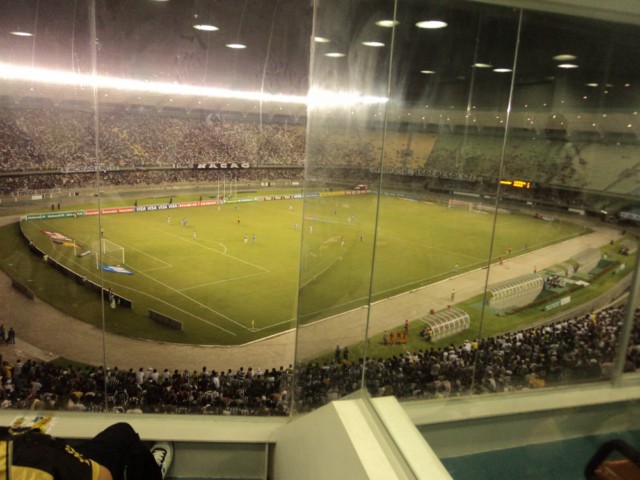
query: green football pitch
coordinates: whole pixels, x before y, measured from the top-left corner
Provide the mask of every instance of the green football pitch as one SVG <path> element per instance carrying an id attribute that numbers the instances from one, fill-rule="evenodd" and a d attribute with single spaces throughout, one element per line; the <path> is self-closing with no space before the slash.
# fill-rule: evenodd
<path id="1" fill-rule="evenodd" d="M 228 345 L 250 342 L 294 327 L 296 321 L 309 322 L 365 304 L 370 296 L 375 300 L 441 280 L 455 273 L 485 266 L 489 255 L 494 215 L 388 196 L 369 195 L 349 196 L 321 196 L 299 200 L 276 200 L 128 213 L 86 217 L 22 221 L 21 226 L 28 239 L 47 254 L 74 271 L 132 301 L 133 309 L 103 307 L 96 294 L 43 264 L 18 269 L 34 278 L 22 278 L 40 297 L 82 319 L 100 326 L 103 309 L 107 329 L 120 334 L 165 341 Z M 568 222 L 536 220 L 533 215 L 501 214 L 497 218 L 492 257 L 513 256 L 585 233 L 583 227 Z M 100 228 L 103 238 L 123 249 L 104 255 L 102 263 L 127 268 L 133 275 L 107 272 L 97 268 L 97 245 Z M 177 331 L 148 319 L 150 309 L 182 322 L 185 329 Z M 73 242 L 55 242 L 44 231 L 70 238 Z"/>

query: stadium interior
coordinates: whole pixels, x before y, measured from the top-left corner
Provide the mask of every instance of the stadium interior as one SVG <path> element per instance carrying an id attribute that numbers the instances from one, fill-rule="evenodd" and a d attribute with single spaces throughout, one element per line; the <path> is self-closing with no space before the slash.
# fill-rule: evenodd
<path id="1" fill-rule="evenodd" d="M 0 16 L 0 414 L 4 425 L 53 417 L 52 435 L 81 440 L 124 418 L 148 441 L 173 441 L 177 452 L 168 479 L 591 479 L 585 467 L 603 442 L 617 438 L 640 450 L 640 254 L 640 5 L 631 0 L 165 0 L 7 0 Z"/>

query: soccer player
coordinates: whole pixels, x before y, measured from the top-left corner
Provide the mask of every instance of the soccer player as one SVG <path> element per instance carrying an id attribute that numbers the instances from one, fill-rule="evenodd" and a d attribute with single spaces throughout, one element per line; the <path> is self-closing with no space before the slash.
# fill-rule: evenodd
<path id="1" fill-rule="evenodd" d="M 195 239 L 196 241 L 197 234 L 196 236 L 196 231 L 193 231 L 192 237 L 194 241 Z"/>
<path id="2" fill-rule="evenodd" d="M 246 233 L 244 236 L 244 244 L 247 244 L 248 242 L 248 236 Z"/>
<path id="3" fill-rule="evenodd" d="M 252 235 L 252 243 L 255 244 L 256 242 L 256 237 L 255 233 L 253 234 Z"/>

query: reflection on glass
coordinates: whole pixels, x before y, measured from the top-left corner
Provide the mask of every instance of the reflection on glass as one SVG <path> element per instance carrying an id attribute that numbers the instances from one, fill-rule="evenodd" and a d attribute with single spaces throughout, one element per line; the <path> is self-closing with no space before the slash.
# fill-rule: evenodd
<path id="1" fill-rule="evenodd" d="M 365 270 L 352 266 L 341 274 L 336 266 L 325 277 L 314 276 L 315 296 L 304 285 L 299 305 L 311 304 L 334 286 L 336 298 L 357 286 L 370 292 L 368 308 L 330 318 L 315 336 L 301 328 L 297 358 L 306 360 L 305 352 L 324 344 L 325 355 L 301 371 L 300 409 L 342 397 L 365 386 L 371 395 L 395 395 L 403 399 L 442 398 L 478 393 L 499 392 L 611 379 L 625 307 L 624 291 L 629 287 L 635 260 L 636 240 L 631 220 L 637 204 L 628 179 L 637 147 L 633 105 L 637 105 L 637 94 L 631 94 L 627 61 L 616 59 L 626 43 L 612 24 L 459 2 L 396 3 L 394 12 L 367 11 L 339 42 L 352 46 L 341 69 L 313 68 L 312 83 L 334 82 L 338 91 L 350 88 L 364 92 L 388 89 L 389 103 L 376 110 L 310 111 L 308 126 L 307 182 L 321 179 L 334 195 L 342 194 L 352 209 L 354 184 L 372 184 L 366 203 L 376 209 L 366 215 L 375 228 L 370 285 Z M 360 47 L 383 16 L 394 21 L 393 35 L 376 63 Z M 316 29 L 340 24 L 340 9 L 332 2 L 321 2 Z M 442 29 L 418 31 L 416 23 L 429 18 L 442 18 Z M 349 360 L 338 354 L 347 338 L 365 334 L 366 340 L 349 346 Z M 606 84 L 594 99 L 594 78 Z M 628 358 L 625 369 L 632 370 L 638 358 Z M 314 62 L 325 65 L 317 49 Z M 334 177 L 325 171 L 330 158 Z M 303 236 L 303 252 L 311 240 Z M 621 88 L 613 91 L 614 76 Z"/>
<path id="2" fill-rule="evenodd" d="M 28 1 L 8 7 L 0 23 L 3 30 L 1 75 L 2 205 L 8 212 L 1 266 L 27 296 L 33 294 L 47 303 L 27 304 L 15 319 L 20 344 L 33 346 L 24 369 L 8 354 L 4 359 L 14 364 L 16 392 L 7 401 L 18 408 L 34 400 L 40 408 L 68 408 L 76 410 L 287 415 L 293 358 L 302 208 L 301 198 L 310 21 L 310 10 L 297 2 L 255 5 L 237 1 L 185 5 L 178 2 L 139 2 L 123 10 L 112 2 L 77 3 Z M 7 35 L 21 25 L 31 27 L 34 36 L 25 41 Z M 33 375 L 42 385 L 36 397 L 27 397 Z M 232 51 L 224 46 L 241 40 L 246 49 Z"/>
<path id="3" fill-rule="evenodd" d="M 13 326 L 25 368 L 11 347 L 4 359 L 14 365 L 14 392 L 4 392 L 5 405 L 50 408 L 155 412 L 286 415 L 292 410 L 305 412 L 365 387 L 371 394 L 415 398 L 437 398 L 604 380 L 637 368 L 637 321 L 624 310 L 637 250 L 637 114 L 636 27 L 461 1 L 410 1 L 348 2 L 334 0 L 262 2 L 138 2 L 125 10 L 106 2 L 84 3 L 31 1 L 9 6 L 0 20 L 0 196 L 5 337 Z M 43 384 L 36 397 L 29 397 L 33 375 Z M 618 341 L 623 323 L 633 347 Z M 231 50 L 224 45 L 241 42 L 247 48 Z M 50 375 L 58 379 L 53 386 L 41 380 Z"/>

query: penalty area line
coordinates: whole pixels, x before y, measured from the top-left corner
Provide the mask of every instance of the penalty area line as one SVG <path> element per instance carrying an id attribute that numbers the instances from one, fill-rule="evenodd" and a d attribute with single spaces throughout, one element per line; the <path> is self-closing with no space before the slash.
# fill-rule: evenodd
<path id="1" fill-rule="evenodd" d="M 257 273 L 253 273 L 241 276 L 231 278 L 217 281 L 203 284 L 196 285 L 176 290 L 182 292 L 189 290 L 197 289 L 214 285 L 219 284 L 231 282 L 252 277 L 262 275 L 265 273 L 263 272 L 259 272 Z"/>
<path id="2" fill-rule="evenodd" d="M 122 246 L 127 248 L 128 249 L 134 250 L 156 261 L 165 265 L 164 267 L 158 267 L 146 270 L 148 271 L 160 269 L 165 268 L 169 268 L 173 267 L 173 265 L 159 258 L 147 253 L 143 250 L 139 249 L 127 244 L 122 244 Z"/>
<path id="3" fill-rule="evenodd" d="M 139 274 L 144 276 L 154 282 L 183 297 L 201 307 L 221 317 L 239 327 L 246 330 L 250 330 L 247 327 L 220 312 L 219 312 L 200 302 L 187 295 L 176 289 L 150 276 L 143 272 L 138 271 Z M 195 318 L 199 319 L 199 320 L 221 329 L 228 332 L 235 336 L 238 335 L 225 329 L 213 323 L 191 314 Z"/>

